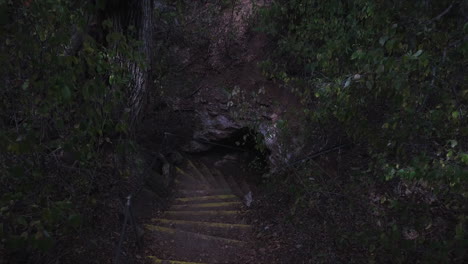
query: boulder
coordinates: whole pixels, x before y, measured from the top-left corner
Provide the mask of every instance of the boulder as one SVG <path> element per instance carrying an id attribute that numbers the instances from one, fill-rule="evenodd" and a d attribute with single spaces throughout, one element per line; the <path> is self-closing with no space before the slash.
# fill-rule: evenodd
<path id="1" fill-rule="evenodd" d="M 209 114 L 208 111 L 199 112 L 200 128 L 198 131 L 195 131 L 193 138 L 200 141 L 218 141 L 229 138 L 231 136 L 238 130 L 242 128 L 242 125 L 235 121 L 229 116 L 224 114 L 216 115 L 214 116 Z"/>

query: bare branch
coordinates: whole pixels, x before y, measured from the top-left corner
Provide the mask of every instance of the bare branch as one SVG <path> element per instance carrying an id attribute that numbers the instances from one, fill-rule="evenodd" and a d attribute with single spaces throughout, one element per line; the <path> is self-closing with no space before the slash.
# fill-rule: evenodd
<path id="1" fill-rule="evenodd" d="M 427 24 L 430 24 L 436 21 L 441 19 L 444 16 L 451 10 L 454 5 L 454 3 L 453 3 L 441 13 L 437 16 L 427 22 Z"/>

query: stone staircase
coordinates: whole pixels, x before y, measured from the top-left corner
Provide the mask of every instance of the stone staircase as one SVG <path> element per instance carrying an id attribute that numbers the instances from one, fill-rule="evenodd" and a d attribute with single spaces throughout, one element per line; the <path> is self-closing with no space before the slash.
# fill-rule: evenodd
<path id="1" fill-rule="evenodd" d="M 242 180 L 235 179 L 231 176 L 225 175 L 215 168 L 209 168 L 203 163 L 188 160 L 183 166 L 176 168 L 175 189 L 176 196 L 168 210 L 144 226 L 152 235 L 154 248 L 146 258 L 148 263 L 172 264 L 239 263 L 239 257 L 245 249 L 251 233 L 251 226 L 246 224 L 242 216 L 244 211 L 243 197 L 250 192 L 249 186 Z"/>

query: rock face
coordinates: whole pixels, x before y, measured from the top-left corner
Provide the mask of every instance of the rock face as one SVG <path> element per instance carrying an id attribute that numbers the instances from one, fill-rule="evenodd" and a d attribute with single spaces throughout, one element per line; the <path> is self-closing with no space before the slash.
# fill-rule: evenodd
<path id="1" fill-rule="evenodd" d="M 223 139 L 229 138 L 235 132 L 242 128 L 242 125 L 234 121 L 229 115 L 223 114 L 218 114 L 208 113 L 208 111 L 201 111 L 198 116 L 199 117 L 202 129 L 194 133 L 194 139 L 202 141 L 219 141 Z"/>
<path id="2" fill-rule="evenodd" d="M 264 143 L 266 147 L 270 150 L 269 163 L 271 170 L 274 171 L 280 166 L 287 163 L 289 161 L 285 157 L 283 153 L 284 151 L 282 146 L 279 141 L 279 132 L 276 125 L 277 124 L 265 122 L 259 126 L 259 131 L 264 137 Z"/>
<path id="3" fill-rule="evenodd" d="M 198 124 L 193 134 L 192 140 L 183 147 L 184 151 L 194 153 L 207 151 L 209 150 L 217 143 L 224 140 L 229 139 L 243 128 L 249 128 L 262 135 L 264 139 L 263 145 L 271 152 L 268 162 L 272 171 L 286 163 L 295 156 L 285 145 L 281 143 L 280 136 L 281 131 L 277 127 L 277 115 L 261 109 L 253 102 L 248 102 L 242 106 L 242 110 L 240 111 L 238 102 L 229 101 L 232 105 L 229 107 L 225 107 L 224 99 L 207 104 L 195 104 L 195 108 L 197 113 Z M 263 104 L 266 109 L 270 106 Z M 268 111 L 275 111 L 271 109 Z"/>
<path id="4" fill-rule="evenodd" d="M 297 144 L 282 143 L 282 132 L 277 123 L 287 118 L 285 112 L 295 112 L 290 108 L 298 102 L 287 89 L 266 78 L 258 64 L 268 57 L 267 50 L 268 40 L 266 36 L 251 31 L 249 23 L 254 7 L 251 1 L 243 0 L 237 2 L 232 7 L 218 9 L 210 15 L 209 19 L 203 19 L 198 14 L 188 14 L 199 28 L 207 28 L 206 43 L 202 46 L 189 45 L 185 47 L 175 45 L 171 51 L 171 59 L 185 69 L 182 76 L 190 76 L 190 80 L 195 80 L 190 85 L 170 86 L 169 91 L 178 91 L 189 86 L 184 96 L 174 96 L 178 100 L 173 100 L 171 104 L 174 111 L 189 111 L 194 114 L 190 117 L 195 119 L 193 123 L 195 127 L 191 128 L 191 138 L 186 140 L 182 149 L 187 152 L 197 153 L 206 151 L 212 148 L 213 144 L 230 139 L 242 129 L 247 128 L 263 135 L 264 140 L 263 145 L 270 150 L 269 162 L 270 168 L 280 167 L 296 156 L 301 140 L 296 138 Z M 192 3 L 201 10 L 208 10 L 204 3 Z M 259 1 L 256 5 L 265 5 L 268 1 Z M 180 78 L 175 78 L 174 83 L 181 82 Z M 177 131 L 178 135 L 184 131 Z M 198 54 L 204 54 L 201 58 Z"/>
<path id="5" fill-rule="evenodd" d="M 184 151 L 189 152 L 201 152 L 209 150 L 213 145 L 209 143 L 215 143 L 232 137 L 232 135 L 243 127 L 240 123 L 235 121 L 228 113 L 214 114 L 205 109 L 200 109 L 197 113 L 198 120 L 199 120 L 197 128 L 193 134 L 193 139 L 188 145 L 184 147 Z"/>

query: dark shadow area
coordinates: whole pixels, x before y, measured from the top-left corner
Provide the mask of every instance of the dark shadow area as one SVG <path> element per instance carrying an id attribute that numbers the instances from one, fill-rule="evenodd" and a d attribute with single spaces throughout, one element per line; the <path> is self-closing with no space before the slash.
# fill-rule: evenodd
<path id="1" fill-rule="evenodd" d="M 244 127 L 235 132 L 228 138 L 215 142 L 211 142 L 212 147 L 210 150 L 192 155 L 195 157 L 203 160 L 209 164 L 211 163 L 220 169 L 223 173 L 230 174 L 236 178 L 242 177 L 247 182 L 253 185 L 257 185 L 261 183 L 261 176 L 269 170 L 268 161 L 268 157 L 270 154 L 270 150 L 265 147 L 263 135 L 248 127 Z"/>

